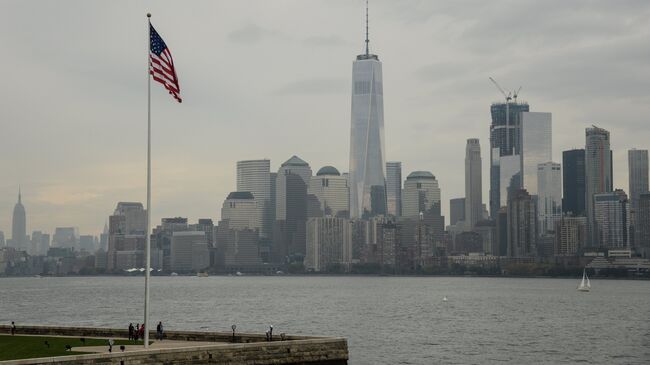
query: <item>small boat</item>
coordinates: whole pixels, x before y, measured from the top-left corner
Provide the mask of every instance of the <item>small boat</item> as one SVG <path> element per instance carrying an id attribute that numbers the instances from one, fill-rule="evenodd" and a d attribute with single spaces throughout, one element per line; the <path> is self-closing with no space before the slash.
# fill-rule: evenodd
<path id="1" fill-rule="evenodd" d="M 447 302 L 448 300 L 446 296 L 443 297 L 443 302 Z"/>
<path id="2" fill-rule="evenodd" d="M 577 288 L 578 291 L 585 292 L 589 292 L 591 287 L 589 278 L 588 277 L 584 268 L 583 271 L 583 275 L 582 280 Z"/>

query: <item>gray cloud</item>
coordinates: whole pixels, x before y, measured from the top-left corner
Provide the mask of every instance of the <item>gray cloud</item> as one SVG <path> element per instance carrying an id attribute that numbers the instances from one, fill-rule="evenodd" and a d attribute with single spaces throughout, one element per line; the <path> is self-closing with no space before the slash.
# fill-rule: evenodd
<path id="1" fill-rule="evenodd" d="M 335 78 L 337 79 L 318 79 L 302 80 L 290 83 L 277 90 L 277 93 L 281 95 L 309 95 L 332 94 L 339 94 L 348 92 L 350 80 L 341 79 Z"/>

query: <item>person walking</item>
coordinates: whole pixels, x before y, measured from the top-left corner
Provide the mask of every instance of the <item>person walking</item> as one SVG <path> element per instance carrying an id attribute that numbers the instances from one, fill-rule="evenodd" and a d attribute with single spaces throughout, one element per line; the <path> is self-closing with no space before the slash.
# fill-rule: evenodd
<path id="1" fill-rule="evenodd" d="M 11 324 L 11 334 L 12 336 L 15 335 L 16 330 L 16 326 L 14 321 L 12 321 Z"/>
<path id="2" fill-rule="evenodd" d="M 134 328 L 132 323 L 130 323 L 128 327 L 128 338 L 129 340 L 133 340 L 134 334 Z"/>

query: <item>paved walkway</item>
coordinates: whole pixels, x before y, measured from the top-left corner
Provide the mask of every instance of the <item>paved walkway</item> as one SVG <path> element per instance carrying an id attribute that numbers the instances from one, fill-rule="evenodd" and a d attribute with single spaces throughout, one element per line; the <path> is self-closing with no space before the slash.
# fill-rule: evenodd
<path id="1" fill-rule="evenodd" d="M 217 342 L 185 341 L 166 340 L 162 341 L 154 341 L 149 347 L 149 349 L 155 349 L 178 348 L 191 347 L 207 345 L 228 345 L 228 343 Z M 73 347 L 71 351 L 94 353 L 108 353 L 108 345 L 103 346 L 93 346 Z M 125 345 L 125 352 L 144 350 L 144 346 L 141 344 L 134 344 L 130 345 Z M 113 352 L 121 352 L 120 345 L 113 345 Z"/>

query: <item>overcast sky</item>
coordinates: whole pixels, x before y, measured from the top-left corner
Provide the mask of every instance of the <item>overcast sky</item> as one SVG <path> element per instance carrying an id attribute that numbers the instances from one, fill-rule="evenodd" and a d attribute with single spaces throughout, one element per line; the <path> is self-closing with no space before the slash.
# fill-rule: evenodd
<path id="1" fill-rule="evenodd" d="M 352 60 L 363 50 L 364 17 L 363 0 L 281 1 L 1 1 L 0 6 L 0 31 L 2 82 L 0 89 L 0 229 L 10 238 L 11 218 L 19 183 L 23 190 L 28 234 L 35 230 L 53 231 L 56 226 L 78 226 L 82 234 L 99 234 L 118 201 L 146 201 L 146 124 L 147 10 L 153 14 L 152 22 L 173 53 L 184 102 L 177 105 L 158 83 L 152 86 L 153 154 L 153 223 L 168 216 L 219 218 L 222 201 L 235 187 L 236 160 L 270 158 L 272 171 L 294 154 L 309 162 L 315 172 L 324 165 L 333 165 L 343 172 L 348 170 Z M 519 98 L 530 103 L 531 111 L 553 112 L 553 159 L 560 163 L 562 150 L 584 146 L 584 128 L 594 123 L 611 131 L 616 186 L 628 190 L 627 150 L 632 147 L 648 149 L 650 142 L 650 1 L 404 1 L 372 0 L 370 6 L 370 48 L 383 61 L 386 159 L 403 162 L 403 176 L 414 170 L 431 170 L 441 186 L 444 213 L 448 214 L 448 199 L 464 196 L 464 153 L 466 138 L 480 137 L 483 161 L 483 198 L 488 201 L 490 104 L 502 98 L 487 78 L 492 75 L 505 89 L 523 87 Z"/>

